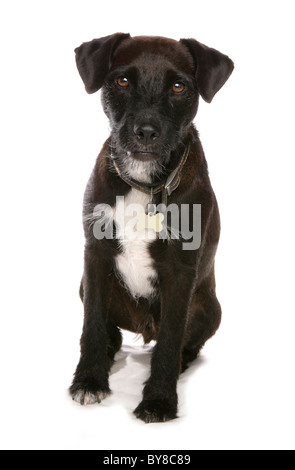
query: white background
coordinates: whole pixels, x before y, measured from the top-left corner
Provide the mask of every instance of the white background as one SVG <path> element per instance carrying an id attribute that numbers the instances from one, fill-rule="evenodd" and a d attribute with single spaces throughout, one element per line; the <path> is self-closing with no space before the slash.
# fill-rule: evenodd
<path id="1" fill-rule="evenodd" d="M 295 328 L 294 287 L 294 1 L 221 1 L 100 1 L 80 0 L 20 1 L 0 2 L 1 60 L 1 123 L 0 156 L 1 226 L 0 433 L 0 446 L 4 449 L 230 449 L 294 449 L 294 387 L 294 332 Z M 73 49 L 81 43 L 116 31 L 181 38 L 192 37 L 227 54 L 234 60 L 236 68 L 232 76 L 210 105 L 202 102 L 196 120 L 209 165 L 212 183 L 218 198 L 222 220 L 222 236 L 217 258 L 217 292 L 223 308 L 223 323 L 217 335 L 207 343 L 198 362 L 179 381 L 179 419 L 169 423 L 147 425 L 133 418 L 132 411 L 140 401 L 143 381 L 147 378 L 150 351 L 128 334 L 110 379 L 113 395 L 100 405 L 82 407 L 72 402 L 67 393 L 78 358 L 83 311 L 78 295 L 83 256 L 81 209 L 84 187 L 102 144 L 109 132 L 107 120 L 101 109 L 99 94 L 87 95 L 75 65 Z"/>

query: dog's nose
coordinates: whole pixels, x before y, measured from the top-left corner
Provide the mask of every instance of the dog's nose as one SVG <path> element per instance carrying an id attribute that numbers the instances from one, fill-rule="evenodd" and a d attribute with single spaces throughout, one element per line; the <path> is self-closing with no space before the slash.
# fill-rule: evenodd
<path id="1" fill-rule="evenodd" d="M 137 139 L 142 143 L 146 145 L 154 143 L 160 136 L 160 129 L 155 126 L 149 123 L 145 123 L 147 124 L 138 125 L 134 125 L 134 135 L 135 133 Z"/>

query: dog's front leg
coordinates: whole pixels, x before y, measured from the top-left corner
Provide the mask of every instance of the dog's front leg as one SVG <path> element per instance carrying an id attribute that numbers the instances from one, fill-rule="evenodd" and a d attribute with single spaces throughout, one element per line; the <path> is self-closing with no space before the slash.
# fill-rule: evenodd
<path id="1" fill-rule="evenodd" d="M 173 279 L 165 280 L 164 285 L 160 283 L 162 294 L 161 324 L 151 363 L 151 375 L 144 388 L 142 401 L 134 412 L 136 416 L 146 422 L 162 422 L 176 418 L 177 410 L 177 382 L 180 371 L 181 361 L 181 352 L 186 321 L 189 304 L 194 283 L 194 275 L 186 273 L 179 273 L 175 272 Z"/>
<path id="2" fill-rule="evenodd" d="M 70 391 L 73 399 L 83 405 L 89 404 L 98 403 L 110 393 L 108 380 L 109 362 L 107 354 L 107 335 L 105 323 L 109 292 L 107 271 L 102 258 L 99 259 L 96 252 L 86 249 L 85 254 L 85 264 L 83 278 L 83 282 L 84 323 L 81 341 L 81 355 Z"/>

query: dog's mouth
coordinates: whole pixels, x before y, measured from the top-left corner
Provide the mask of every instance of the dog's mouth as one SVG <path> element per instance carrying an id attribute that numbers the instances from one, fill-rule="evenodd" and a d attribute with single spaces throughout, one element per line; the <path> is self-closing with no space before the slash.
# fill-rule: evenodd
<path id="1" fill-rule="evenodd" d="M 153 152 L 127 152 L 128 156 L 138 161 L 145 162 L 156 161 L 158 158 L 158 154 Z"/>

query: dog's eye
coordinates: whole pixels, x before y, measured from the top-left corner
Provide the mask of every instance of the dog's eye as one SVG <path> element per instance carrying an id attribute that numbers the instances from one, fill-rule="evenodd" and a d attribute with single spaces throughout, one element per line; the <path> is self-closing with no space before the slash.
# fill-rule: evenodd
<path id="1" fill-rule="evenodd" d="M 173 85 L 172 89 L 174 93 L 182 93 L 184 91 L 185 87 L 185 85 L 184 84 L 180 82 L 177 82 Z"/>
<path id="2" fill-rule="evenodd" d="M 117 84 L 121 87 L 125 88 L 129 86 L 129 80 L 125 77 L 119 77 L 117 80 Z"/>

